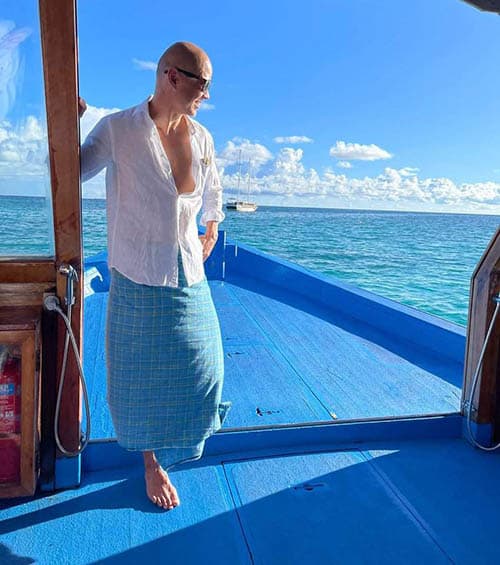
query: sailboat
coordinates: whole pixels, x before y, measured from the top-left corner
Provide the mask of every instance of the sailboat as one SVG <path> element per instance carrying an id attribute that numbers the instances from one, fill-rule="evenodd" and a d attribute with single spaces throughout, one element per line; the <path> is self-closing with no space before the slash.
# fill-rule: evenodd
<path id="1" fill-rule="evenodd" d="M 238 182 L 238 195 L 237 199 L 230 200 L 226 204 L 226 209 L 241 212 L 255 212 L 259 206 L 254 202 L 250 201 L 250 191 L 251 177 L 250 173 L 251 165 L 249 165 L 249 170 L 247 176 L 247 200 L 242 200 L 240 196 L 241 170 L 241 151 L 240 149 L 239 159 Z"/>

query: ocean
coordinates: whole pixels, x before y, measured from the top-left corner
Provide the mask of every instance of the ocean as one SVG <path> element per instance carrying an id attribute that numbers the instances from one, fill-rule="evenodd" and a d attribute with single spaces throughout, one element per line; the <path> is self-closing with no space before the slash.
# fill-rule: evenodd
<path id="1" fill-rule="evenodd" d="M 500 216 L 393 212 L 300 208 L 260 207 L 256 213 L 246 214 L 228 211 L 221 228 L 225 229 L 229 238 L 296 263 L 310 270 L 340 279 L 383 296 L 462 325 L 466 325 L 470 280 L 473 270 L 500 223 Z M 48 229 L 50 213 L 45 199 L 37 198 L 0 196 L 0 255 L 51 255 L 53 247 Z M 104 200 L 83 200 L 84 256 L 88 257 L 106 248 L 106 225 L 105 204 Z"/>

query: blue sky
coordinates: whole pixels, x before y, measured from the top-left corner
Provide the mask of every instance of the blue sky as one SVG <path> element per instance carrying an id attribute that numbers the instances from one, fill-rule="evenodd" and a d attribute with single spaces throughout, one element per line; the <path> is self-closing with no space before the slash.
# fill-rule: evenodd
<path id="1" fill-rule="evenodd" d="M 162 1 L 80 0 L 78 18 L 80 90 L 90 107 L 81 127 L 84 135 L 101 115 L 139 103 L 154 90 L 154 64 L 165 48 L 176 40 L 187 39 L 202 46 L 212 58 L 214 79 L 209 106 L 196 117 L 213 133 L 227 197 L 233 196 L 237 182 L 238 156 L 242 152 L 244 174 L 250 167 L 254 200 L 262 204 L 349 207 L 355 208 L 500 213 L 500 17 L 479 11 L 459 0 L 365 0 L 255 1 L 250 5 L 232 1 L 172 3 Z M 35 178 L 44 160 L 36 152 L 43 152 L 43 96 L 35 1 L 1 0 L 0 22 L 0 192 L 32 191 L 40 181 Z M 2 102 L 2 58 L 18 58 L 15 77 L 3 70 L 4 83 L 16 84 L 15 94 Z M 85 196 L 103 196 L 102 176 L 84 186 Z M 5 37 L 17 31 L 17 39 L 5 45 Z M 20 148 L 16 168 L 16 142 Z M 32 31 L 23 38 L 23 30 Z"/>

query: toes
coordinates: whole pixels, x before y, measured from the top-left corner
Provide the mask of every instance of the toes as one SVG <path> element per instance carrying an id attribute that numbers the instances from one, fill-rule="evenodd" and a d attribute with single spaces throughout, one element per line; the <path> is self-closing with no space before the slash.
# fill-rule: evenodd
<path id="1" fill-rule="evenodd" d="M 171 500 L 174 507 L 178 506 L 180 503 L 180 501 L 176 491 L 174 489 Z"/>

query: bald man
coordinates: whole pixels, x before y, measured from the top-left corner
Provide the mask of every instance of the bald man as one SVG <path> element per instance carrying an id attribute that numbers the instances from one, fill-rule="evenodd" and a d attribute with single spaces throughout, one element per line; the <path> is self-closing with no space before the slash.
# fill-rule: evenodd
<path id="1" fill-rule="evenodd" d="M 167 472 L 172 465 L 201 458 L 205 440 L 221 427 L 229 404 L 221 402 L 223 359 L 219 324 L 204 272 L 203 262 L 210 254 L 217 240 L 219 222 L 223 219 L 221 186 L 216 166 L 213 140 L 208 131 L 193 119 L 204 100 L 209 98 L 212 65 L 206 53 L 193 43 L 177 42 L 167 49 L 158 61 L 154 94 L 139 105 L 103 118 L 87 137 L 81 152 L 81 171 L 84 182 L 106 167 L 106 187 L 108 230 L 108 264 L 111 276 L 107 315 L 106 342 L 108 401 L 118 441 L 124 448 L 143 452 L 147 496 L 165 510 L 179 505 L 179 498 Z M 206 226 L 205 234 L 199 238 L 196 217 L 201 209 L 200 223 Z M 80 100 L 80 116 L 86 110 L 85 102 Z"/>

